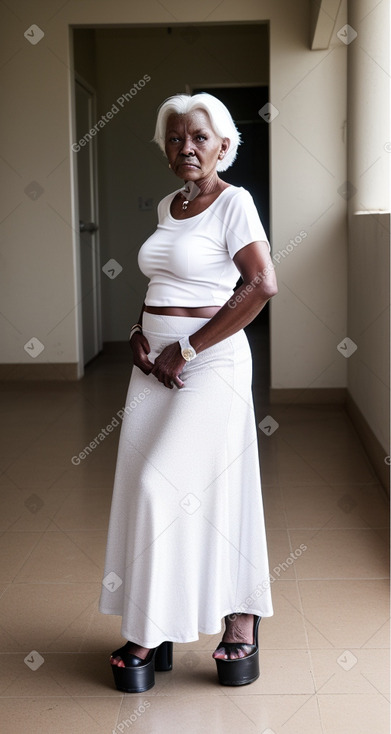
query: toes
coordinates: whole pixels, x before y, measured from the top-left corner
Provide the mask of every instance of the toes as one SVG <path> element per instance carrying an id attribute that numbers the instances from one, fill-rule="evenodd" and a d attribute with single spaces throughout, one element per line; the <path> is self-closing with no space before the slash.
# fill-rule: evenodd
<path id="1" fill-rule="evenodd" d="M 228 657 L 225 651 L 224 647 L 219 647 L 221 648 L 216 649 L 214 653 L 213 654 L 213 658 L 222 659 L 227 659 Z"/>
<path id="2" fill-rule="evenodd" d="M 229 659 L 232 660 L 239 659 L 243 658 L 247 656 L 248 652 L 241 647 L 238 646 L 235 650 L 231 650 L 229 653 Z"/>
<path id="3" fill-rule="evenodd" d="M 241 644 L 241 645 L 237 647 L 233 650 L 229 650 L 228 654 L 224 646 L 217 648 L 213 654 L 212 653 L 213 658 L 234 660 L 239 658 L 243 658 L 247 656 L 251 651 L 248 645 Z"/>

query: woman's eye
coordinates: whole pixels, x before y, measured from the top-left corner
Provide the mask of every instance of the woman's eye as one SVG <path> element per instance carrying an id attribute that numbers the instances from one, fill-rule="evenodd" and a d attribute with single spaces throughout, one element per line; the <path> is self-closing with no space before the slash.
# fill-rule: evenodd
<path id="1" fill-rule="evenodd" d="M 169 142 L 174 143 L 178 142 L 179 140 L 179 138 L 175 137 L 171 137 L 169 140 Z"/>
<path id="2" fill-rule="evenodd" d="M 202 135 L 198 135 L 196 136 L 198 140 L 204 141 L 206 140 L 206 136 Z"/>

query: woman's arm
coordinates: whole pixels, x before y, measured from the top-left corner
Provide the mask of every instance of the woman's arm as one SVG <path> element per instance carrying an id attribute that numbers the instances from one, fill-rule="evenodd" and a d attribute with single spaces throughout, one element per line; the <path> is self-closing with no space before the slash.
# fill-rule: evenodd
<path id="1" fill-rule="evenodd" d="M 133 363 L 142 370 L 143 373 L 147 375 L 151 373 L 154 364 L 149 360 L 148 355 L 150 351 L 150 346 L 148 341 L 142 332 L 136 330 L 129 341 L 129 343 L 133 353 Z M 141 326 L 142 322 L 142 318 L 145 307 L 145 303 L 143 303 L 138 322 Z"/>
<path id="2" fill-rule="evenodd" d="M 233 258 L 243 280 L 243 284 L 236 290 L 234 294 L 206 324 L 189 337 L 190 344 L 198 353 L 208 348 L 227 338 L 246 326 L 257 316 L 270 298 L 278 292 L 274 268 L 267 242 L 254 242 L 239 250 Z M 180 388 L 184 383 L 180 380 L 179 375 L 186 363 L 181 354 L 179 342 L 175 343 L 166 347 L 156 359 L 151 372 L 168 387 L 172 387 L 172 381 Z"/>
<path id="3" fill-rule="evenodd" d="M 243 283 L 234 294 L 212 318 L 207 324 L 188 338 L 191 344 L 197 353 L 209 347 L 230 336 L 246 326 L 259 314 L 269 299 L 278 292 L 274 267 L 269 252 L 267 242 L 253 242 L 238 251 L 234 258 L 234 262 L 240 273 Z"/>

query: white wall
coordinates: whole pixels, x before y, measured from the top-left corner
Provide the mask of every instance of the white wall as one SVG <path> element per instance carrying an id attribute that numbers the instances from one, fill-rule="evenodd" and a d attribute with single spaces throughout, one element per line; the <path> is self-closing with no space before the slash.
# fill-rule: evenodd
<path id="1" fill-rule="evenodd" d="M 306 8 L 298 13 L 295 2 L 285 5 L 282 22 L 271 23 L 271 100 L 280 112 L 272 124 L 272 176 L 271 187 L 272 209 L 272 237 L 274 253 L 283 248 L 303 230 L 309 235 L 276 267 L 280 293 L 271 302 L 272 389 L 340 387 L 346 384 L 346 364 L 336 348 L 346 332 L 346 201 L 338 192 L 338 188 L 346 179 L 346 137 L 343 130 L 346 117 L 346 48 L 334 34 L 328 50 L 307 51 L 309 22 L 303 22 Z M 343 2 L 336 24 L 337 30 L 347 22 Z"/>
<path id="2" fill-rule="evenodd" d="M 3 123 L 4 171 L 8 179 L 3 199 L 2 245 L 3 269 L 7 279 L 2 309 L 2 361 L 7 363 L 30 362 L 22 345 L 34 334 L 46 345 L 37 362 L 75 362 L 79 360 L 78 345 L 77 289 L 74 275 L 77 264 L 75 223 L 77 214 L 72 209 L 71 131 L 70 96 L 71 85 L 69 24 L 156 23 L 171 25 L 203 21 L 224 22 L 270 20 L 271 62 L 271 101 L 281 112 L 271 125 L 271 241 L 276 253 L 303 229 L 309 235 L 278 267 L 280 294 L 272 301 L 272 387 L 345 386 L 347 366 L 335 348 L 346 332 L 346 202 L 336 191 L 346 178 L 346 153 L 342 127 L 346 116 L 346 48 L 336 37 L 328 51 L 309 51 L 309 4 L 306 0 L 271 2 L 243 0 L 239 3 L 223 2 L 213 9 L 207 0 L 191 4 L 172 0 L 166 0 L 164 5 L 147 0 L 138 2 L 87 0 L 62 6 L 55 15 L 47 2 L 35 2 L 33 14 L 28 0 L 19 0 L 17 17 L 2 4 L 1 11 L 6 32 L 1 49 L 4 75 L 3 106 L 10 111 Z M 157 197 L 161 181 L 169 183 L 157 151 L 144 154 L 147 165 L 141 170 L 119 171 L 122 181 L 130 174 L 137 178 L 137 190 Z M 161 87 L 149 110 L 168 88 L 167 75 L 179 73 L 184 80 L 188 56 L 195 55 L 202 69 L 201 51 L 190 45 L 188 54 L 160 58 L 154 73 Z M 32 22 L 42 27 L 45 37 L 33 47 L 22 35 Z M 121 308 L 131 310 L 130 290 L 139 288 L 138 276 L 128 273 L 129 292 L 121 291 Z M 232 47 L 225 47 L 218 52 L 223 75 L 230 80 Z M 34 179 L 46 190 L 35 202 L 28 198 L 22 189 Z M 107 189 L 102 191 L 103 201 L 110 205 L 113 180 L 107 179 Z M 117 96 L 117 81 L 112 79 L 112 92 L 100 101 L 103 106 Z M 139 134 L 139 123 L 136 119 L 127 134 Z M 122 202 L 130 216 L 134 211 L 134 202 Z M 106 312 L 105 328 L 111 328 L 113 315 Z M 142 146 L 152 131 L 142 129 Z M 134 79 L 148 71 L 141 63 Z M 346 19 L 342 11 L 336 25 L 343 25 Z M 109 170 L 104 156 L 101 164 L 105 173 Z M 98 62 L 98 78 L 106 73 Z M 115 193 L 124 197 L 129 189 Z M 145 220 L 145 232 L 151 224 Z"/>
<path id="3" fill-rule="evenodd" d="M 348 110 L 349 114 L 349 155 L 348 176 L 355 188 L 355 194 L 349 198 L 349 224 L 348 335 L 358 347 L 348 360 L 348 392 L 383 449 L 385 455 L 389 455 L 389 407 L 390 403 L 389 376 L 390 336 L 389 321 L 390 285 L 390 196 L 389 177 L 391 152 L 390 113 L 390 5 L 387 0 L 377 3 L 372 0 L 369 7 L 367 0 L 356 0 L 349 5 L 349 23 L 357 34 L 357 39 L 348 46 L 349 60 Z"/>

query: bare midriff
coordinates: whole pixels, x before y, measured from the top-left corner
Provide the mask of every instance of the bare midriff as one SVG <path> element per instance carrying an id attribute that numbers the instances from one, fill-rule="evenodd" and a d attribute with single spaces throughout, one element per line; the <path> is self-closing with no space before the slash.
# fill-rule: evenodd
<path id="1" fill-rule="evenodd" d="M 150 313 L 155 314 L 179 316 L 186 317 L 207 318 L 211 317 L 220 310 L 221 306 L 186 307 L 162 307 L 144 306 L 144 311 Z"/>

